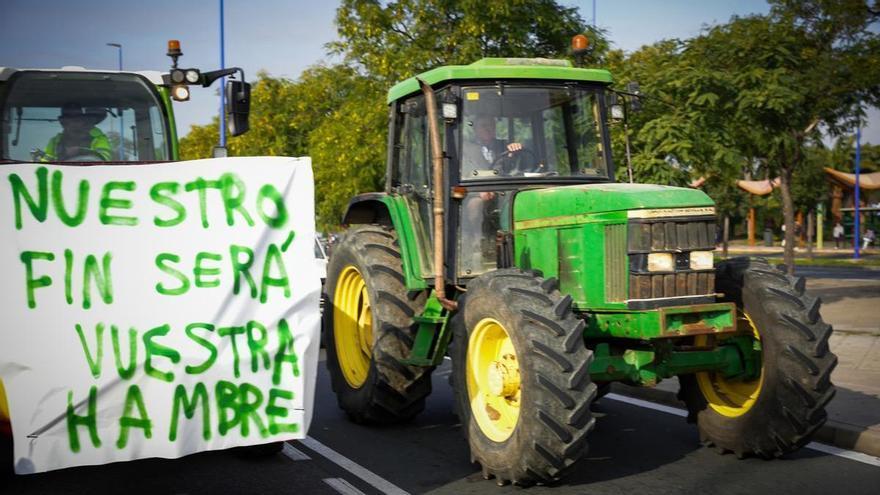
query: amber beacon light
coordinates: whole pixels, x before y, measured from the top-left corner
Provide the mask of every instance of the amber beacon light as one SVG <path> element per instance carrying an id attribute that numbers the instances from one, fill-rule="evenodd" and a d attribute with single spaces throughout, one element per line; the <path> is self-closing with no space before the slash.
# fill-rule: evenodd
<path id="1" fill-rule="evenodd" d="M 587 50 L 589 46 L 589 41 L 587 37 L 582 34 L 578 34 L 573 37 L 571 43 L 571 48 L 574 53 L 581 53 Z"/>

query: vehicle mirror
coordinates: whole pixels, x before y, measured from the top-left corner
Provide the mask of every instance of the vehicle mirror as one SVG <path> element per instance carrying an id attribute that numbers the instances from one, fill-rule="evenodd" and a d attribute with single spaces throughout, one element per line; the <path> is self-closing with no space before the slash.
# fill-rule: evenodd
<path id="1" fill-rule="evenodd" d="M 606 103 L 608 107 L 612 107 L 618 104 L 618 94 L 615 92 L 609 92 L 606 96 Z"/>
<path id="2" fill-rule="evenodd" d="M 251 85 L 247 82 L 235 80 L 228 80 L 226 88 L 226 97 L 228 120 L 228 129 L 231 136 L 238 136 L 243 134 L 249 130 L 249 124 L 248 120 L 249 116 Z"/>
<path id="3" fill-rule="evenodd" d="M 630 110 L 635 113 L 641 112 L 641 100 L 640 102 L 641 95 L 640 90 L 639 83 L 635 81 L 630 81 L 627 85 L 627 92 L 630 93 Z"/>

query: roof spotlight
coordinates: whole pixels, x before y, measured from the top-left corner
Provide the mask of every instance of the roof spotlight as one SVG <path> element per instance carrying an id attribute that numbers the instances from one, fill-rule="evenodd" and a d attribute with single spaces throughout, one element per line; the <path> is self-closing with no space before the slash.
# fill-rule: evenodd
<path id="1" fill-rule="evenodd" d="M 172 86 L 171 90 L 171 94 L 172 98 L 176 101 L 185 101 L 189 100 L 190 96 L 190 91 L 188 87 L 184 84 L 180 84 Z"/>
<path id="2" fill-rule="evenodd" d="M 201 75 L 198 69 L 187 69 L 185 72 L 185 78 L 188 84 L 195 84 L 199 82 L 201 78 Z"/>

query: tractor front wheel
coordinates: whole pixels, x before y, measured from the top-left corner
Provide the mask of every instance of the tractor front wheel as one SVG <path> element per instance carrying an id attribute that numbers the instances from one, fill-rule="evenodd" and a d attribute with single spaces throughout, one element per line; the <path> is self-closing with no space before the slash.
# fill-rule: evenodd
<path id="1" fill-rule="evenodd" d="M 329 264 L 324 296 L 327 302 L 323 316 L 323 332 L 331 381 L 339 406 L 357 423 L 391 423 L 409 420 L 424 409 L 425 398 L 431 391 L 430 368 L 403 365 L 400 361 L 408 357 L 415 331 L 414 316 L 422 311 L 425 300 L 424 292 L 410 293 L 405 287 L 400 254 L 395 232 L 385 227 L 372 225 L 352 228 L 333 252 Z"/>
<path id="2" fill-rule="evenodd" d="M 739 457 L 754 455 L 766 458 L 777 457 L 802 447 L 827 419 L 825 407 L 836 391 L 829 378 L 837 362 L 836 356 L 829 350 L 828 342 L 832 329 L 819 316 L 820 301 L 804 292 L 804 279 L 790 277 L 770 266 L 766 261 L 738 258 L 721 263 L 717 269 L 716 292 L 724 293 L 724 299 L 735 303 L 738 311 L 738 330 L 751 334 L 755 351 L 760 353 L 760 371 L 750 378 L 724 377 L 721 373 L 703 372 L 680 376 L 681 390 L 679 397 L 687 404 L 690 421 L 697 421 L 702 443 L 716 447 L 721 452 L 733 452 Z M 711 337 L 702 336 L 694 343 L 699 346 L 724 345 L 723 341 L 710 342 Z"/>
<path id="3" fill-rule="evenodd" d="M 453 327 L 453 379 L 459 416 L 471 449 L 472 460 L 480 463 L 485 478 L 496 477 L 500 485 L 509 482 L 521 485 L 555 481 L 562 477 L 587 450 L 586 437 L 595 422 L 589 410 L 597 389 L 590 379 L 589 370 L 592 354 L 584 345 L 583 336 L 584 322 L 572 314 L 570 296 L 562 296 L 554 279 L 543 279 L 530 272 L 513 269 L 504 269 L 482 275 L 469 284 L 458 315 L 449 322 Z"/>

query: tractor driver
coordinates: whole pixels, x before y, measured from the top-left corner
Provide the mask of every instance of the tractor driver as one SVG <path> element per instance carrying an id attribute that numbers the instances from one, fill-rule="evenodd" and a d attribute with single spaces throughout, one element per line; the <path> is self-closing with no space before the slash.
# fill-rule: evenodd
<path id="1" fill-rule="evenodd" d="M 467 273 L 481 273 L 486 267 L 485 262 L 494 261 L 494 238 L 498 225 L 498 198 L 495 192 L 483 191 L 469 195 L 464 199 L 462 207 L 461 228 L 462 238 L 460 267 Z M 474 125 L 472 139 L 464 139 L 463 148 L 462 175 L 465 179 L 475 177 L 481 171 L 491 173 L 490 178 L 498 174 L 507 175 L 511 172 L 507 168 L 511 160 L 515 160 L 515 154 L 523 150 L 523 145 L 517 141 L 509 143 L 496 138 L 496 121 L 494 117 L 480 114 L 468 125 Z"/>
<path id="2" fill-rule="evenodd" d="M 95 126 L 106 117 L 106 111 L 85 111 L 79 103 L 70 102 L 64 104 L 58 119 L 62 127 L 62 131 L 50 139 L 45 149 L 42 161 L 46 162 L 59 161 L 109 161 L 112 154 L 110 142 L 105 134 Z"/>
<path id="3" fill-rule="evenodd" d="M 464 158 L 462 166 L 463 178 L 472 177 L 478 170 L 497 170 L 505 155 L 509 157 L 523 149 L 523 145 L 517 142 L 507 143 L 496 138 L 496 124 L 495 117 L 482 115 L 476 117 L 472 123 L 474 127 L 473 140 L 465 140 L 462 156 Z"/>

